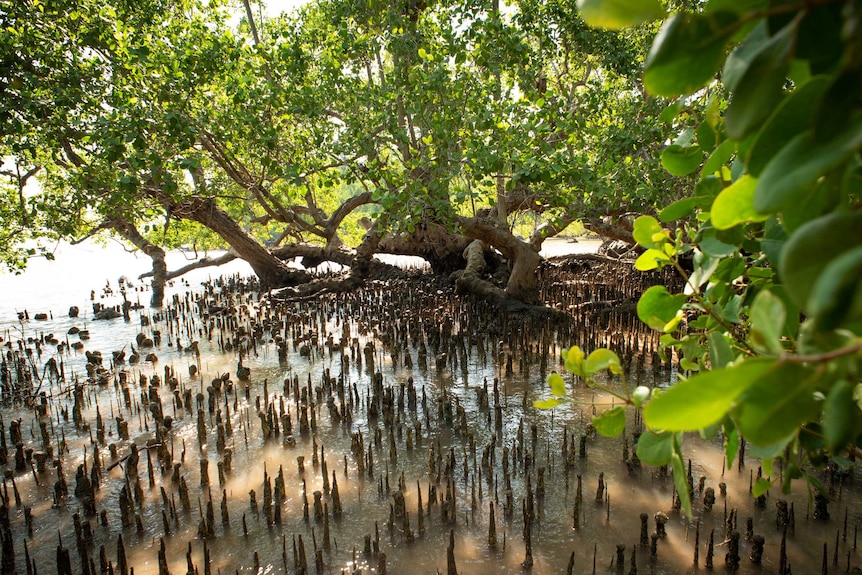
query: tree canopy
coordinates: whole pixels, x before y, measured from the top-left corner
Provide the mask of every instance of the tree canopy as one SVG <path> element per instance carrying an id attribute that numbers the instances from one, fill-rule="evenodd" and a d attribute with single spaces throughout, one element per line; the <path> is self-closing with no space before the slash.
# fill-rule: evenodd
<path id="1" fill-rule="evenodd" d="M 347 264 L 355 277 L 366 273 L 371 254 L 382 252 L 421 255 L 439 273 L 456 273 L 461 289 L 538 304 L 535 274 L 541 242 L 577 219 L 604 233 L 631 238 L 628 214 L 654 211 L 689 186 L 671 186 L 657 159 L 668 127 L 658 118 L 662 103 L 647 94 L 639 75 L 649 40 L 649 24 L 632 32 L 610 32 L 588 28 L 571 3 L 523 1 L 509 5 L 473 0 L 432 2 L 311 2 L 294 13 L 260 19 L 248 2 L 240 12 L 218 2 L 83 2 L 26 0 L 3 9 L 0 116 L 3 120 L 4 187 L 0 209 L 4 263 L 15 268 L 56 238 L 75 240 L 100 232 L 121 236 L 159 261 L 165 248 L 197 242 L 229 246 L 231 255 L 247 260 L 266 286 L 308 286 L 310 275 L 287 268 L 283 261 L 297 255 Z M 512 270 L 500 285 L 468 266 L 464 250 L 474 242 L 479 264 Z M 533 231 L 514 233 L 514 224 L 524 212 L 535 214 Z"/>

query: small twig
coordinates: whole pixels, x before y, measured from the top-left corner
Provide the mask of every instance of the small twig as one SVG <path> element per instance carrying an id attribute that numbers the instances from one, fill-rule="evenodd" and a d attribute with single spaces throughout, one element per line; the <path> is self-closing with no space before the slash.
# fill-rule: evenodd
<path id="1" fill-rule="evenodd" d="M 832 351 L 809 355 L 798 355 L 786 354 L 779 357 L 778 363 L 824 363 L 842 357 L 855 354 L 862 351 L 862 340 L 858 340 L 853 344 Z"/>

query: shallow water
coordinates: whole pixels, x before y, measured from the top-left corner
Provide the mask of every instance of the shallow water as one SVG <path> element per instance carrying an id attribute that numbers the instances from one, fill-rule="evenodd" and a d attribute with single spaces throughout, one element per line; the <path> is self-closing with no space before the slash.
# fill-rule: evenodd
<path id="1" fill-rule="evenodd" d="M 716 507 L 709 513 L 698 496 L 693 520 L 672 509 L 673 491 L 670 475 L 643 465 L 630 471 L 623 460 L 623 438 L 607 439 L 589 432 L 590 415 L 612 405 L 612 400 L 572 381 L 569 388 L 576 401 L 546 413 L 532 409 L 532 401 L 546 396 L 539 349 L 547 348 L 551 370 L 559 353 L 588 322 L 579 317 L 570 325 L 554 328 L 460 302 L 432 281 L 371 287 L 362 293 L 268 308 L 251 292 L 233 298 L 234 315 L 201 317 L 186 290 L 216 272 L 173 286 L 186 311 L 167 322 L 168 314 L 148 309 L 132 312 L 131 321 L 70 319 L 63 310 L 75 303 L 89 317 L 89 291 L 105 279 L 73 276 L 43 293 L 36 289 L 7 298 L 8 282 L 0 286 L 5 301 L 17 302 L 2 311 L 4 344 L 53 332 L 62 342 L 72 325 L 91 329 L 84 350 L 101 350 L 108 368 L 112 351 L 125 348 L 128 355 L 138 333 L 163 332 L 157 361 L 112 366 L 127 373 L 130 406 L 114 376 L 107 385 L 86 385 L 84 417 L 93 430 L 79 429 L 60 412 L 71 409 L 71 383 L 86 380 L 86 356 L 75 350 L 58 355 L 51 345 L 32 355 L 39 372 L 51 356 L 63 359 L 65 382 L 43 380 L 41 390 L 49 394 L 47 422 L 55 450 L 65 437 L 63 467 L 70 494 L 53 506 L 52 487 L 57 471 L 13 473 L 22 502 L 16 506 L 10 480 L 6 486 L 18 573 L 25 573 L 23 541 L 40 572 L 54 573 L 58 534 L 71 553 L 75 573 L 80 568 L 72 517 L 82 506 L 74 494 L 76 466 L 93 463 L 96 406 L 105 420 L 107 438 L 98 448 L 104 469 L 112 463 L 107 445 L 114 443 L 121 457 L 154 436 L 155 421 L 141 402 L 141 377 L 162 376 L 159 392 L 165 414 L 174 418 L 169 447 L 191 494 L 191 508 L 183 511 L 170 469 L 160 470 L 153 451 L 154 485 L 149 484 L 146 452 L 142 450 L 137 474 L 145 499 L 137 508 L 144 530 L 122 529 L 118 498 L 125 481 L 122 464 L 104 472 L 96 496 L 97 511 L 106 510 L 107 528 L 90 518 L 94 538 L 87 550 L 98 570 L 100 545 L 116 565 L 118 534 L 123 534 L 128 562 L 138 574 L 158 573 L 159 537 L 164 538 L 171 573 L 186 573 L 186 549 L 191 541 L 192 560 L 202 573 L 204 540 L 197 531 L 210 496 L 215 510 L 215 537 L 206 539 L 213 572 L 252 573 L 255 552 L 263 573 L 294 572 L 293 538 L 302 536 L 309 573 L 315 570 L 313 544 L 323 548 L 323 520 L 303 519 L 302 479 L 311 504 L 313 491 L 323 490 L 322 465 L 313 465 L 313 443 L 323 448 L 330 483 L 335 475 L 344 512 L 338 520 L 330 512 L 331 548 L 323 554 L 325 573 L 378 571 L 379 557 L 363 554 L 365 534 L 375 537 L 375 522 L 389 573 L 445 573 L 449 532 L 454 531 L 454 555 L 459 573 L 564 573 L 571 553 L 575 553 L 574 573 L 601 573 L 630 572 L 631 549 L 639 542 L 641 511 L 651 516 L 661 510 L 670 518 L 654 559 L 647 547 L 636 547 L 638 572 L 665 574 L 704 571 L 707 535 L 714 528 L 716 545 L 725 540 L 724 507 L 738 509 L 738 530 L 744 535 L 746 517 L 754 518 L 754 531 L 767 537 L 762 566 L 749 562 L 750 542 L 740 541 L 741 573 L 777 573 L 780 535 L 775 525 L 776 490 L 769 495 L 765 510 L 755 508 L 747 487 L 758 462 L 749 456 L 742 467 L 723 472 L 721 444 L 690 438 L 685 447 L 696 485 L 701 474 L 716 491 Z M 810 519 L 808 495 L 800 483 L 790 498 L 795 508 L 795 534 L 788 536 L 788 556 L 796 574 L 817 572 L 827 542 L 830 573 L 859 563 L 854 540 L 860 517 L 856 471 L 836 483 L 830 522 Z M 219 396 L 214 405 L 230 414 L 232 470 L 220 485 L 215 420 L 207 405 L 209 382 L 227 373 L 235 391 Z M 273 481 L 282 467 L 285 484 L 280 523 L 268 526 L 264 513 L 251 511 L 248 492 L 254 488 L 259 508 L 263 503 L 264 468 Z M 290 412 L 295 446 L 286 443 L 284 434 L 264 439 L 256 408 L 271 403 Z M 202 393 L 207 444 L 198 445 L 196 400 L 191 411 L 177 407 L 164 380 L 166 366 L 175 372 L 180 392 Z M 299 433 L 300 402 L 284 381 L 322 389 L 315 406 L 316 429 L 306 435 Z M 534 491 L 543 466 L 546 495 L 535 497 L 531 568 L 522 566 L 526 551 L 522 510 L 527 498 L 527 475 Z M 16 404 L 3 407 L 4 432 L 12 419 L 22 417 L 24 444 L 38 450 L 44 446 L 32 409 Z M 370 413 L 374 372 L 393 393 L 392 427 Z M 406 509 L 415 540 L 408 543 L 400 517 L 389 530 L 390 506 L 403 474 Z M 435 486 L 439 500 L 446 494 L 448 458 L 455 495 L 455 518 L 442 519 L 442 504 L 428 505 L 429 486 Z M 374 459 L 373 476 L 351 452 L 351 434 L 361 432 Z M 573 468 L 564 465 L 563 428 L 577 450 L 580 437 L 586 434 L 586 457 L 573 456 Z M 641 381 L 662 386 L 673 375 L 663 367 L 653 369 L 647 356 Z M 510 453 L 513 510 L 507 514 L 502 456 L 506 447 Z M 18 322 L 15 313 L 21 309 L 53 311 L 48 321 Z M 578 529 L 571 528 L 578 474 L 582 477 L 583 499 Z M 415 409 L 397 399 L 412 376 L 418 397 Z M 496 506 L 497 546 L 488 546 L 489 502 Z M 327 396 L 350 413 L 349 420 L 333 421 L 326 406 Z M 238 345 L 252 374 L 247 385 L 237 379 Z M 176 507 L 176 516 L 166 509 L 171 535 L 165 535 L 161 486 Z M 129 423 L 130 441 L 119 440 L 114 416 L 121 414 Z M 426 509 L 423 534 L 418 534 L 417 483 Z M 626 544 L 624 570 L 610 565 L 618 544 Z M 726 546 L 715 547 L 715 570 L 724 571 Z M 494 413 L 493 379 L 498 378 L 502 419 Z M 482 453 L 494 441 L 494 463 L 482 469 Z M 626 427 L 630 452 L 639 426 L 631 417 Z M 699 570 L 693 564 L 695 531 L 700 523 Z M 286 339 L 286 361 L 278 361 L 277 335 Z M 208 460 L 209 484 L 201 485 L 200 459 Z M 32 507 L 33 535 L 27 534 L 23 510 Z M 595 502 L 599 473 L 608 487 L 600 502 Z M 490 410 L 479 401 L 485 380 L 488 384 Z M 219 507 L 226 498 L 230 525 L 223 525 Z M 421 429 L 409 450 L 406 438 L 418 422 Z M 214 287 L 209 303 L 227 305 Z M 427 367 L 421 365 L 419 346 L 428 348 Z M 200 356 L 182 349 L 198 340 Z M 363 350 L 374 344 L 372 369 Z M 836 533 L 838 537 L 838 567 L 832 566 Z M 727 482 L 727 498 L 717 495 L 720 481 Z M 847 539 L 842 539 L 844 511 L 848 510 Z M 297 468 L 297 456 L 305 457 L 304 474 Z M 530 452 L 535 464 L 525 469 L 525 454 Z M 347 402 L 353 385 L 359 401 Z M 132 278 L 137 272 L 111 265 Z M 299 355 L 303 344 L 309 345 L 310 356 Z M 511 373 L 505 366 L 510 352 L 513 357 Z M 198 377 L 190 377 L 190 365 L 199 369 Z M 346 394 L 339 398 L 339 378 Z M 429 453 L 436 467 L 429 473 Z M 142 316 L 153 322 L 142 328 Z"/>

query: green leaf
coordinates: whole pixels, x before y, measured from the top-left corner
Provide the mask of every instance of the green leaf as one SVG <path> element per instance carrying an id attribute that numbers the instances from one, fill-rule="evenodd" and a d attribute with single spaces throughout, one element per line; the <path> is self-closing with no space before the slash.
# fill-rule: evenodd
<path id="1" fill-rule="evenodd" d="M 695 185 L 695 197 L 701 198 L 702 202 L 701 207 L 705 209 L 709 208 L 714 200 L 723 189 L 723 185 L 720 178 L 712 175 L 704 175 Z"/>
<path id="2" fill-rule="evenodd" d="M 710 175 L 720 170 L 722 166 L 726 164 L 736 150 L 736 143 L 732 140 L 725 140 L 712 152 L 705 163 L 701 172 L 702 175 Z"/>
<path id="3" fill-rule="evenodd" d="M 841 255 L 862 245 L 862 212 L 837 212 L 813 220 L 800 227 L 790 238 L 784 246 L 779 263 L 779 273 L 791 299 L 804 310 L 808 311 L 809 298 L 818 279 L 830 263 Z"/>
<path id="4" fill-rule="evenodd" d="M 793 435 L 791 435 L 775 443 L 768 445 L 757 445 L 753 444 L 749 446 L 749 452 L 753 457 L 760 458 L 764 462 L 775 458 L 783 454 L 787 446 L 793 439 Z M 764 472 L 772 476 L 772 470 L 767 471 L 768 465 L 764 465 Z"/>
<path id="5" fill-rule="evenodd" d="M 857 104 L 858 95 L 862 89 L 862 72 L 856 67 L 847 67 L 836 77 L 823 96 L 823 99 L 819 107 L 814 129 L 815 137 L 820 141 L 828 140 L 842 131 L 847 118 L 851 116 Z"/>
<path id="6" fill-rule="evenodd" d="M 650 401 L 644 409 L 644 421 L 652 429 L 675 431 L 690 431 L 707 427 L 721 420 L 734 404 L 737 398 L 774 366 L 774 361 L 765 359 L 753 359 L 730 367 L 703 372 L 676 384 Z"/>
<path id="7" fill-rule="evenodd" d="M 855 385 L 853 392 L 853 400 L 858 408 L 862 411 L 862 383 Z"/>
<path id="8" fill-rule="evenodd" d="M 709 232 L 704 233 L 704 235 L 698 243 L 698 245 L 703 253 L 712 257 L 723 258 L 737 252 L 737 247 L 731 244 L 723 242 L 716 237 L 716 232 L 713 227 Z"/>
<path id="9" fill-rule="evenodd" d="M 708 121 L 704 121 L 699 124 L 696 130 L 698 144 L 702 150 L 713 150 L 716 145 L 716 138 L 717 136 L 715 131 Z"/>
<path id="10" fill-rule="evenodd" d="M 750 336 L 751 343 L 755 350 L 766 355 L 780 355 L 784 350 L 780 342 L 780 338 L 783 331 L 786 316 L 786 312 L 783 302 L 769 291 L 761 291 L 755 298 L 750 310 L 751 327 Z"/>
<path id="11" fill-rule="evenodd" d="M 795 26 L 788 25 L 759 49 L 732 90 L 732 98 L 725 115 L 725 125 L 729 137 L 735 140 L 741 140 L 754 129 L 758 127 L 774 110 L 782 96 L 789 61 L 792 55 L 793 41 L 795 37 Z"/>
<path id="12" fill-rule="evenodd" d="M 578 0 L 578 8 L 584 21 L 591 26 L 615 30 L 640 24 L 663 17 L 666 12 L 659 0 Z"/>
<path id="13" fill-rule="evenodd" d="M 784 329 L 782 336 L 790 340 L 796 339 L 800 325 L 800 308 L 792 301 L 787 292 L 786 286 L 779 284 L 770 287 L 769 290 L 776 296 L 780 298 L 786 311 L 786 315 Z"/>
<path id="14" fill-rule="evenodd" d="M 723 259 L 719 264 L 714 274 L 715 278 L 721 282 L 730 283 L 734 280 L 743 275 L 745 271 L 745 261 L 742 257 L 736 257 Z"/>
<path id="15" fill-rule="evenodd" d="M 823 410 L 823 433 L 830 451 L 836 452 L 852 439 L 852 434 L 856 417 L 859 412 L 853 398 L 853 386 L 846 380 L 842 379 L 833 384 L 826 398 Z"/>
<path id="16" fill-rule="evenodd" d="M 592 423 L 596 430 L 602 435 L 608 437 L 615 437 L 619 435 L 624 431 L 626 422 L 625 415 L 625 411 L 623 406 L 617 406 L 606 411 L 592 418 Z"/>
<path id="17" fill-rule="evenodd" d="M 756 481 L 752 488 L 752 497 L 758 497 L 765 494 L 772 486 L 772 482 L 760 476 Z"/>
<path id="18" fill-rule="evenodd" d="M 655 218 L 651 216 L 643 215 L 635 219 L 633 226 L 633 237 L 638 244 L 645 248 L 651 248 L 658 249 L 661 247 L 662 239 L 667 237 L 666 232 Z"/>
<path id="19" fill-rule="evenodd" d="M 550 409 L 556 407 L 564 402 L 562 399 L 556 398 L 548 398 L 550 399 L 538 400 L 533 402 L 534 408 L 543 410 Z"/>
<path id="20" fill-rule="evenodd" d="M 809 297 L 806 309 L 816 320 L 818 329 L 827 331 L 862 319 L 862 244 L 834 258 L 825 268 L 815 282 Z"/>
<path id="21" fill-rule="evenodd" d="M 724 367 L 733 361 L 734 355 L 730 344 L 724 334 L 717 331 L 713 331 L 708 334 L 710 362 L 712 369 L 719 369 Z"/>
<path id="22" fill-rule="evenodd" d="M 635 269 L 642 271 L 647 271 L 658 268 L 662 264 L 670 262 L 670 258 L 662 251 L 655 249 L 648 249 L 638 257 L 635 263 Z"/>
<path id="23" fill-rule="evenodd" d="M 659 214 L 659 218 L 663 223 L 671 222 L 689 215 L 694 208 L 701 202 L 701 198 L 695 197 L 690 197 L 674 202 L 662 210 Z"/>
<path id="24" fill-rule="evenodd" d="M 693 270 L 689 277 L 689 281 L 686 283 L 684 293 L 689 295 L 699 290 L 706 282 L 710 280 L 719 263 L 719 259 L 711 256 L 699 250 L 695 249 L 693 259 Z"/>
<path id="25" fill-rule="evenodd" d="M 573 374 L 581 377 L 585 377 L 585 374 L 583 366 L 585 355 L 582 349 L 578 346 L 572 346 L 569 350 L 563 352 L 564 365 L 567 371 Z"/>
<path id="26" fill-rule="evenodd" d="M 766 8 L 768 4 L 767 0 L 708 0 L 703 10 L 707 12 L 712 12 L 720 10 L 732 10 L 741 14 L 747 12 L 758 11 Z"/>
<path id="27" fill-rule="evenodd" d="M 637 443 L 637 456 L 640 461 L 649 465 L 656 466 L 662 466 L 670 463 L 672 455 L 672 449 L 673 434 L 669 432 L 656 433 L 646 429 L 640 436 Z"/>
<path id="28" fill-rule="evenodd" d="M 843 20 L 841 13 L 842 9 L 841 4 L 817 3 L 798 14 L 804 17 L 799 25 L 799 30 L 796 41 L 797 60 L 806 60 L 810 68 L 817 70 L 833 70 L 834 64 L 840 61 L 843 49 L 841 28 Z M 770 24 L 774 26 L 792 18 L 797 15 L 791 13 L 781 16 L 777 15 L 770 17 Z"/>
<path id="29" fill-rule="evenodd" d="M 700 146 L 696 145 L 687 147 L 682 147 L 675 144 L 669 146 L 663 150 L 660 157 L 662 165 L 669 173 L 675 176 L 685 176 L 694 172 L 700 165 L 703 159 L 703 152 Z"/>
<path id="30" fill-rule="evenodd" d="M 634 407 L 638 408 L 650 397 L 651 391 L 649 387 L 643 386 L 637 386 L 633 391 L 631 395 L 631 399 Z"/>
<path id="31" fill-rule="evenodd" d="M 754 208 L 761 213 L 770 213 L 779 211 L 797 201 L 811 185 L 831 170 L 841 165 L 862 147 L 862 113 L 848 119 L 846 129 L 828 142 L 817 142 L 810 130 L 793 138 L 769 161 L 758 180 L 754 200 Z"/>
<path id="32" fill-rule="evenodd" d="M 676 116 L 683 107 L 683 104 L 681 100 L 677 100 L 664 108 L 661 113 L 659 117 L 660 120 L 665 123 L 671 123 Z"/>
<path id="33" fill-rule="evenodd" d="M 772 266 L 777 266 L 780 258 L 780 254 L 788 237 L 783 225 L 779 222 L 777 218 L 773 218 L 767 221 L 765 233 L 761 240 L 761 248 Z"/>
<path id="34" fill-rule="evenodd" d="M 732 323 L 740 323 L 740 318 L 739 314 L 742 306 L 742 298 L 738 295 L 734 295 L 718 310 L 722 318 L 726 321 Z"/>
<path id="35" fill-rule="evenodd" d="M 691 501 L 688 483 L 686 467 L 682 455 L 680 440 L 681 434 L 673 434 L 672 451 L 672 457 L 671 459 L 674 483 L 678 494 L 683 511 L 688 517 L 692 517 Z"/>
<path id="36" fill-rule="evenodd" d="M 724 445 L 726 465 L 726 469 L 731 469 L 739 450 L 740 445 L 738 429 L 734 425 L 730 431 L 726 433 L 724 440 Z"/>
<path id="37" fill-rule="evenodd" d="M 772 157 L 780 151 L 787 142 L 810 127 L 816 110 L 828 85 L 828 78 L 823 76 L 813 78 L 792 92 L 778 107 L 759 131 L 748 152 L 746 159 L 750 174 L 755 177 L 759 176 Z"/>
<path id="38" fill-rule="evenodd" d="M 750 221 L 755 222 L 764 221 L 769 218 L 768 214 L 759 213 L 754 207 L 754 198 L 757 180 L 747 174 L 723 190 L 714 201 L 711 209 L 710 216 L 713 225 L 716 229 L 725 230 L 744 222 Z"/>
<path id="39" fill-rule="evenodd" d="M 724 59 L 726 44 L 743 22 L 737 15 L 729 11 L 718 11 L 710 14 L 675 14 L 667 19 L 655 39 L 647 58 L 644 81 L 648 89 L 655 95 L 670 97 L 692 93 L 714 77 Z"/>
<path id="40" fill-rule="evenodd" d="M 735 421 L 744 437 L 754 444 L 764 446 L 776 443 L 796 433 L 800 426 L 816 417 L 819 412 L 820 406 L 814 395 L 817 388 L 817 380 L 812 371 L 801 364 L 778 364 L 776 368 L 761 375 L 741 396 L 733 415 Z"/>
<path id="41" fill-rule="evenodd" d="M 685 294 L 671 295 L 664 286 L 651 286 L 641 296 L 637 305 L 638 318 L 652 328 L 661 331 L 665 331 L 666 326 L 674 320 L 680 312 L 687 299 Z"/>
<path id="42" fill-rule="evenodd" d="M 556 372 L 554 372 L 547 376 L 547 383 L 549 387 L 552 394 L 557 397 L 564 397 L 566 394 L 565 383 L 561 375 Z"/>
<path id="43" fill-rule="evenodd" d="M 620 360 L 617 354 L 610 350 L 605 348 L 599 348 L 590 353 L 585 362 L 584 367 L 585 372 L 590 376 L 604 369 L 609 369 L 613 373 L 618 374 L 622 372 Z"/>
<path id="44" fill-rule="evenodd" d="M 732 50 L 725 61 L 722 71 L 722 80 L 726 88 L 731 92 L 735 89 L 750 64 L 764 46 L 769 40 L 769 30 L 765 21 L 760 20 L 747 35 L 744 40 L 738 43 Z"/>

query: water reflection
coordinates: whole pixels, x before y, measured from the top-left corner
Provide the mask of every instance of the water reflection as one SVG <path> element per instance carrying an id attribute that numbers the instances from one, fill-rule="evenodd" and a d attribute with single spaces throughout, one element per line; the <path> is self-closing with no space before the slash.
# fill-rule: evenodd
<path id="1" fill-rule="evenodd" d="M 116 568 L 121 532 L 127 561 L 138 574 L 158 573 L 160 540 L 166 544 L 166 564 L 172 573 L 186 573 L 189 558 L 198 571 L 205 571 L 205 544 L 211 572 L 267 573 L 297 571 L 304 555 L 308 573 L 316 570 L 317 549 L 323 551 L 327 526 L 330 546 L 322 555 L 324 573 L 378 573 L 382 551 L 389 573 L 445 573 L 450 530 L 455 532 L 454 557 L 460 573 L 564 573 L 574 552 L 574 573 L 631 572 L 632 548 L 640 573 L 692 573 L 704 568 L 707 535 L 714 531 L 716 569 L 724 569 L 726 515 L 737 509 L 737 530 L 744 534 L 746 517 L 767 540 L 762 566 L 747 561 L 752 544 L 742 540 L 740 573 L 778 573 L 780 534 L 775 525 L 777 492 L 769 495 L 765 509 L 755 507 L 748 489 L 758 462 L 748 457 L 744 467 L 723 472 L 721 441 L 686 440 L 696 488 L 702 475 L 719 498 L 711 512 L 704 509 L 702 491 L 695 492 L 695 518 L 686 518 L 673 509 L 673 484 L 667 472 L 631 463 L 638 422 L 629 420 L 625 438 L 605 439 L 591 431 L 590 417 L 614 400 L 569 381 L 575 402 L 545 413 L 531 409 L 532 401 L 545 395 L 544 375 L 556 366 L 559 349 L 580 338 L 602 343 L 602 333 L 582 334 L 592 320 L 585 316 L 563 325 L 500 314 L 489 308 L 455 299 L 445 286 L 422 280 L 272 307 L 239 280 L 231 287 L 213 284 L 205 297 L 179 289 L 170 310 L 135 312 L 131 321 L 86 322 L 57 314 L 45 322 L 19 323 L 5 315 L 6 359 L 49 333 L 64 341 L 71 326 L 91 329 L 83 351 L 34 350 L 27 365 L 39 372 L 51 356 L 62 362 L 66 380 L 39 383 L 48 400 L 45 422 L 69 486 L 69 496 L 53 500 L 57 470 L 49 464 L 46 472 L 17 471 L 10 458 L 5 486 L 17 572 L 25 573 L 23 541 L 40 572 L 54 571 L 58 535 L 71 551 L 74 568 L 82 571 L 72 516 L 82 508 L 74 493 L 77 466 L 92 466 L 95 447 L 104 468 L 94 500 L 107 525 L 90 516 L 92 539 L 83 550 L 99 569 L 100 547 Z M 833 521 L 813 521 L 806 491 L 794 493 L 795 531 L 788 540 L 788 553 L 796 573 L 813 573 L 821 563 L 822 543 L 828 543 L 830 569 L 836 549 L 840 564 L 857 564 L 855 533 L 859 518 L 854 473 L 834 479 Z M 158 389 L 163 414 L 173 419 L 164 446 L 189 492 L 189 508 L 183 508 L 181 483 L 145 444 L 156 437 L 156 421 L 147 402 L 155 375 L 161 379 Z M 23 444 L 38 451 L 45 448 L 33 409 L 16 400 L 3 407 L 4 431 L 13 419 L 22 419 Z M 160 330 L 162 342 L 151 349 L 158 361 L 111 365 L 111 350 L 130 349 L 139 332 L 151 337 Z M 630 376 L 648 384 L 664 384 L 672 375 L 666 366 L 654 366 L 648 348 L 635 345 L 630 360 L 644 371 Z M 668 514 L 667 537 L 659 541 L 655 558 L 640 542 L 640 513 L 648 513 L 651 533 L 656 511 Z M 136 479 L 143 497 L 133 506 L 142 528 L 122 527 L 119 493 Z M 113 377 L 108 385 L 87 384 L 86 351 L 101 350 Z M 122 458 L 133 443 L 141 449 L 137 470 L 127 483 L 124 463 L 112 467 L 111 444 Z M 277 484 L 280 476 L 285 484 L 277 512 L 264 510 L 266 481 Z M 526 554 L 524 508 L 532 498 L 535 511 L 531 526 L 532 568 L 522 566 Z M 83 426 L 76 426 L 71 415 L 75 382 L 84 386 Z M 218 445 L 220 418 L 232 471 L 217 472 L 227 459 Z M 496 547 L 487 544 L 491 501 L 495 507 Z M 212 381 L 228 374 L 231 392 L 214 393 Z M 344 514 L 334 518 L 332 489 L 336 482 Z M 99 444 L 95 422 L 97 408 L 105 423 L 105 443 Z M 329 511 L 328 517 L 315 517 L 314 492 Z M 300 431 L 303 410 L 315 422 L 307 434 Z M 393 515 L 401 491 L 407 520 Z M 266 439 L 267 412 L 280 430 Z M 128 423 L 130 439 L 120 439 L 119 415 Z M 617 545 L 625 545 L 625 567 L 616 563 Z M 240 350 L 249 381 L 238 378 Z M 24 507 L 32 509 L 32 536 L 27 530 Z M 206 441 L 199 446 L 199 409 Z M 536 493 L 542 468 L 545 495 Z M 416 394 L 415 405 L 408 396 L 411 377 Z M 693 558 L 699 531 L 699 568 Z M 208 478 L 201 475 L 201 459 L 207 462 Z M 153 485 L 149 483 L 148 456 L 153 466 Z M 727 485 L 727 496 L 719 496 L 719 482 Z M 597 497 L 600 473 L 606 489 Z M 579 476 L 583 497 L 575 502 Z M 12 478 L 22 501 L 15 503 Z M 501 409 L 496 410 L 495 378 Z M 175 376 L 177 397 L 168 381 Z M 188 351 L 196 340 L 200 354 Z M 848 511 L 846 540 L 842 521 Z M 629 322 L 613 330 L 634 329 Z"/>

